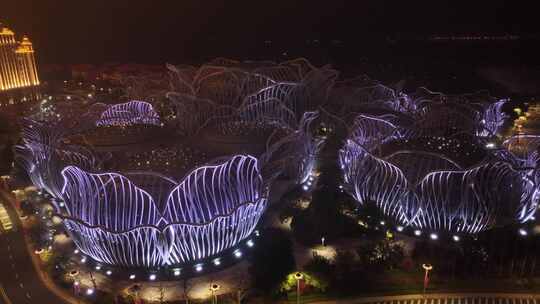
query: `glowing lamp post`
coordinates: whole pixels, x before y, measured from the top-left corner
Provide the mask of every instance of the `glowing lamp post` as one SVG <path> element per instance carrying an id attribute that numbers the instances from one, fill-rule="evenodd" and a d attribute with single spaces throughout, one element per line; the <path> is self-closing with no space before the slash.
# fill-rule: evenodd
<path id="1" fill-rule="evenodd" d="M 73 292 L 76 296 L 77 295 L 80 293 L 80 282 L 76 280 L 73 283 Z M 78 301 L 79 303 L 81 302 L 79 301 Z"/>
<path id="2" fill-rule="evenodd" d="M 216 283 L 212 284 L 211 283 L 210 290 L 212 294 L 212 300 L 213 304 L 217 304 L 217 295 L 215 293 L 222 287 L 218 284 L 214 284 Z"/>
<path id="3" fill-rule="evenodd" d="M 81 286 L 79 281 L 77 278 L 79 274 L 79 271 L 77 270 L 73 270 L 69 272 L 69 278 L 70 276 L 73 280 L 73 292 L 75 296 L 79 295 Z M 80 304 L 80 299 L 78 301 Z"/>
<path id="4" fill-rule="evenodd" d="M 422 267 L 425 271 L 424 281 L 423 290 L 424 295 L 426 291 L 426 290 L 428 286 L 429 280 L 429 270 L 430 272 L 433 268 L 434 267 L 430 264 L 422 264 Z"/>
<path id="5" fill-rule="evenodd" d="M 297 288 L 297 304 L 301 303 L 300 302 L 300 280 L 302 280 L 304 276 L 303 275 L 301 272 L 296 272 L 294 275 L 295 280 L 296 278 Z"/>

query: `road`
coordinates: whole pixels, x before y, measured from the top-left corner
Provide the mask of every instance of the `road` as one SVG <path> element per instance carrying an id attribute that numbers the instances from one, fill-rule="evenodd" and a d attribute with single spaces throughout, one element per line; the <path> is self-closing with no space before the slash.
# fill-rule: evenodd
<path id="1" fill-rule="evenodd" d="M 28 252 L 21 227 L 21 223 L 10 204 L 4 201 L 4 205 L 10 215 L 13 224 L 16 229 L 9 231 L 0 231 L 0 304 L 20 304 L 31 303 L 48 304 L 65 303 L 47 288 L 43 283 L 35 269 Z"/>

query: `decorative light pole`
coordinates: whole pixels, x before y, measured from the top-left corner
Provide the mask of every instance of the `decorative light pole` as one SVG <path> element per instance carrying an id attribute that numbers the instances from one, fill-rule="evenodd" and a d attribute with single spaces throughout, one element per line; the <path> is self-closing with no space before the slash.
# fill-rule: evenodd
<path id="1" fill-rule="evenodd" d="M 296 272 L 294 275 L 295 280 L 296 278 L 297 288 L 297 304 L 301 303 L 300 302 L 300 280 L 302 280 L 304 276 L 301 272 Z"/>
<path id="2" fill-rule="evenodd" d="M 212 302 L 213 304 L 217 304 L 217 295 L 215 293 L 222 287 L 218 284 L 214 284 L 216 283 L 212 284 L 211 283 L 210 290 L 212 294 Z"/>
<path id="3" fill-rule="evenodd" d="M 422 264 L 422 267 L 425 271 L 424 281 L 423 290 L 424 295 L 428 286 L 429 280 L 429 270 L 430 272 L 433 268 L 433 266 L 432 265 L 428 263 L 429 264 Z"/>
<path id="4" fill-rule="evenodd" d="M 76 297 L 78 303 L 80 303 L 80 299 L 78 296 L 80 292 L 80 283 L 78 279 L 77 278 L 79 274 L 79 271 L 77 270 L 74 270 L 70 271 L 69 276 L 70 277 L 73 279 L 73 292 Z"/>

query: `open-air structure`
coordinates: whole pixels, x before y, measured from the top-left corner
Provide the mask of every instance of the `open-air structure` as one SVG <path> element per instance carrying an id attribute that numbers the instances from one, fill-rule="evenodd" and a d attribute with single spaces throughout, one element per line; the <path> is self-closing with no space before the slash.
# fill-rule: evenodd
<path id="1" fill-rule="evenodd" d="M 539 199 L 537 173 L 537 146 L 529 145 L 520 156 L 507 147 L 509 142 L 502 144 L 499 139 L 506 117 L 502 109 L 506 101 L 479 95 L 447 96 L 423 90 L 415 96 L 403 96 L 407 108 L 393 107 L 399 110 L 376 115 L 358 114 L 355 118 L 344 145 L 340 152 L 340 162 L 344 175 L 345 188 L 360 203 L 375 203 L 383 213 L 393 219 L 401 230 L 408 226 L 418 235 L 425 231 L 437 239 L 437 232 L 451 233 L 459 240 L 459 234 L 474 234 L 493 227 L 513 223 L 522 223 L 532 220 L 537 209 Z"/>
<path id="2" fill-rule="evenodd" d="M 193 265 L 206 259 L 218 258 L 223 251 L 232 249 L 250 237 L 266 207 L 272 182 L 277 176 L 285 176 L 296 184 L 306 180 L 313 168 L 313 162 L 324 140 L 315 134 L 313 123 L 319 116 L 317 112 L 304 111 L 304 103 L 314 91 L 302 81 L 310 73 L 293 64 L 274 68 L 292 81 L 280 82 L 253 70 L 210 65 L 194 70 L 182 70 L 171 66 L 171 90 L 162 93 L 168 104 L 161 118 L 154 105 L 144 101 L 134 101 L 106 104 L 71 99 L 64 104 L 56 104 L 51 115 L 39 112 L 23 121 L 23 143 L 16 148 L 18 161 L 26 170 L 34 185 L 50 194 L 57 215 L 62 219 L 67 231 L 80 251 L 99 263 L 127 267 L 155 268 L 164 266 Z"/>
<path id="3" fill-rule="evenodd" d="M 307 181 L 316 165 L 317 157 L 327 136 L 337 137 L 340 148 L 338 160 L 343 174 L 343 186 L 360 204 L 373 203 L 399 225 L 421 231 L 472 234 L 500 225 L 526 222 L 533 219 L 538 206 L 537 138 L 533 135 L 524 146 L 516 137 L 503 142 L 499 139 L 507 117 L 503 110 L 506 102 L 483 94 L 450 96 L 421 89 L 411 95 L 397 91 L 364 76 L 338 81 L 338 72 L 327 66 L 316 68 L 303 58 L 279 64 L 269 62 L 240 62 L 224 59 L 217 59 L 200 67 L 168 65 L 169 75 L 160 91 L 132 90 L 130 97 L 138 99 L 106 104 L 72 100 L 58 103 L 54 115 L 35 114 L 23 121 L 23 142 L 16 148 L 17 158 L 35 185 L 52 195 L 56 211 L 80 251 L 103 264 L 147 268 L 191 264 L 214 258 L 250 238 L 266 208 L 273 182 L 279 177 L 301 184 Z M 321 132 L 321 126 L 327 126 L 333 133 Z"/>

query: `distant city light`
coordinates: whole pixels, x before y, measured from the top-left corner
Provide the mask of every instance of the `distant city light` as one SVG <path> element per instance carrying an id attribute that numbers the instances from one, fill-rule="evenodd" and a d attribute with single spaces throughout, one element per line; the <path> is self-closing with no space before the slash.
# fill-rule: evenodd
<path id="1" fill-rule="evenodd" d="M 130 280 L 134 280 L 136 277 L 136 275 L 135 274 L 131 274 L 129 277 Z"/>
<path id="2" fill-rule="evenodd" d="M 489 149 L 495 148 L 496 144 L 495 146 L 495 143 L 489 142 L 491 143 L 488 143 L 484 146 Z"/>
<path id="3" fill-rule="evenodd" d="M 419 236 L 423 233 L 419 230 L 415 230 L 414 233 L 414 235 Z"/>
<path id="4" fill-rule="evenodd" d="M 528 233 L 525 229 L 521 228 L 518 230 L 518 232 L 521 236 L 525 236 L 529 234 Z"/>
<path id="5" fill-rule="evenodd" d="M 242 252 L 238 249 L 234 251 L 234 255 L 237 259 L 238 258 L 242 257 Z"/>
<path id="6" fill-rule="evenodd" d="M 432 233 L 431 232 L 430 237 L 432 240 L 437 240 L 438 239 L 438 235 L 434 233 Z"/>
<path id="7" fill-rule="evenodd" d="M 92 295 L 94 293 L 94 289 L 92 288 L 90 288 L 86 290 L 86 294 L 88 295 Z"/>
<path id="8" fill-rule="evenodd" d="M 303 185 L 302 188 L 305 192 L 306 191 L 310 188 L 306 185 Z"/>
<path id="9" fill-rule="evenodd" d="M 95 270 L 100 270 L 102 267 L 100 265 L 96 265 L 95 268 Z"/>
<path id="10" fill-rule="evenodd" d="M 213 260 L 213 264 L 216 266 L 218 266 L 222 263 L 221 262 L 219 258 L 217 258 Z"/>
<path id="11" fill-rule="evenodd" d="M 453 238 L 453 240 L 457 242 L 460 241 L 460 237 L 456 235 L 455 235 L 451 238 Z"/>
<path id="12" fill-rule="evenodd" d="M 107 269 L 106 274 L 110 276 L 112 273 L 112 271 L 111 270 L 108 270 Z"/>
<path id="13" fill-rule="evenodd" d="M 156 280 L 156 276 L 157 278 L 156 274 L 152 274 L 149 276 L 149 280 L 152 281 Z"/>
<path id="14" fill-rule="evenodd" d="M 195 270 L 198 272 L 200 272 L 204 269 L 203 268 L 202 264 L 199 264 L 195 266 Z"/>
<path id="15" fill-rule="evenodd" d="M 404 227 L 402 226 L 397 226 L 396 229 L 398 232 L 402 232 L 404 229 Z"/>
<path id="16" fill-rule="evenodd" d="M 254 243 L 252 240 L 248 240 L 246 243 L 248 247 L 253 247 Z"/>
<path id="17" fill-rule="evenodd" d="M 173 274 L 175 276 L 180 276 L 181 272 L 181 270 L 179 269 L 174 269 Z"/>

